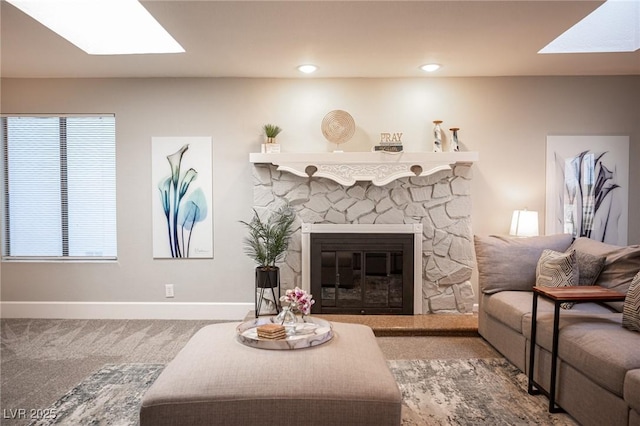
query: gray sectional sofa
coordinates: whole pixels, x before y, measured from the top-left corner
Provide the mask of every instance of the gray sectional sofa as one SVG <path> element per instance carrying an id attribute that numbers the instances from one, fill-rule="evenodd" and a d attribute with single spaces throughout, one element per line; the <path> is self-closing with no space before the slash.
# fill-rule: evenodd
<path id="1" fill-rule="evenodd" d="M 569 234 L 526 238 L 490 237 L 475 236 L 475 247 L 479 273 L 479 333 L 509 360 L 524 372 L 528 373 L 531 332 L 532 289 L 536 281 L 536 265 L 544 248 L 562 252 L 575 249 L 585 274 L 592 274 L 592 284 L 610 288 L 626 293 L 633 278 L 640 270 L 640 246 L 618 247 L 583 238 L 573 239 Z M 560 318 L 556 402 L 582 425 L 640 425 L 640 333 L 622 327 L 622 302 L 608 303 L 577 303 L 570 309 L 561 309 Z M 545 390 L 549 390 L 550 381 L 553 315 L 553 304 L 545 298 L 539 296 L 534 371 L 534 378 Z M 599 262 L 603 267 L 594 271 L 594 266 Z"/>

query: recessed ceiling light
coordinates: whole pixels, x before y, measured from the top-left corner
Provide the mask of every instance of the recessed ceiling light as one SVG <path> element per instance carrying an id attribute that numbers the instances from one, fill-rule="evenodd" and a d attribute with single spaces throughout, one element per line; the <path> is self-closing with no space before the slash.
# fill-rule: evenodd
<path id="1" fill-rule="evenodd" d="M 420 67 L 423 71 L 429 72 L 433 72 L 437 70 L 441 67 L 439 64 L 427 64 Z"/>
<path id="2" fill-rule="evenodd" d="M 303 73 L 308 74 L 315 72 L 318 68 L 317 66 L 310 64 L 304 64 L 306 65 L 301 65 L 297 67 L 298 70 Z"/>
<path id="3" fill-rule="evenodd" d="M 89 54 L 100 55 L 162 53 L 181 53 L 185 51 L 173 38 L 137 0 L 66 0 L 62 1 L 8 0 L 8 2 Z"/>
<path id="4" fill-rule="evenodd" d="M 618 0 L 608 0 L 580 21 L 566 31 L 538 52 L 542 54 L 549 53 L 585 53 L 608 52 L 632 52 L 640 49 L 640 1 Z"/>

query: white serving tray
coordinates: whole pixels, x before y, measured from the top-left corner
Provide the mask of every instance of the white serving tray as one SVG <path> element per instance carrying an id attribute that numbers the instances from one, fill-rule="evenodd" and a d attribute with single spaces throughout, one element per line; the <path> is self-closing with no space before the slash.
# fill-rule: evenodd
<path id="1" fill-rule="evenodd" d="M 287 336 L 285 339 L 277 340 L 263 339 L 258 337 L 256 328 L 261 325 L 273 322 L 274 317 L 263 317 L 241 323 L 236 329 L 237 333 L 237 337 L 240 342 L 248 346 L 262 349 L 283 350 L 290 350 L 306 348 L 317 346 L 330 341 L 333 337 L 333 329 L 331 323 L 323 319 L 306 316 L 304 322 L 300 321 L 295 325 L 296 333 Z"/>

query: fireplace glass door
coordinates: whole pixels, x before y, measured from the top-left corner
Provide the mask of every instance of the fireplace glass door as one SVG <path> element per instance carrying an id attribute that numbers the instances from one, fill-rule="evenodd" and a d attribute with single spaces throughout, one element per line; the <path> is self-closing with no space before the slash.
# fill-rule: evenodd
<path id="1" fill-rule="evenodd" d="M 317 238 L 312 237 L 311 248 L 311 287 L 316 303 L 313 308 L 315 313 L 412 313 L 413 275 L 413 236 L 404 234 L 375 234 L 371 235 L 351 234 L 351 239 L 343 234 L 323 234 Z M 326 235 L 339 235 L 339 237 L 331 237 Z"/>

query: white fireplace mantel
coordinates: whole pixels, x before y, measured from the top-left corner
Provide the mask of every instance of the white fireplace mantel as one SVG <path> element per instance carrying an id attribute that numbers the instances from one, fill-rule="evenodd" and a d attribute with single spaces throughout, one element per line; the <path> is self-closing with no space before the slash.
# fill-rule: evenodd
<path id="1" fill-rule="evenodd" d="M 479 153 L 470 151 L 462 152 L 407 152 L 393 153 L 377 151 L 378 152 L 338 152 L 316 153 L 250 153 L 250 162 L 271 164 L 278 166 L 278 170 L 288 172 L 301 177 L 307 177 L 311 176 L 328 178 L 344 186 L 352 186 L 357 181 L 371 181 L 374 185 L 382 186 L 402 177 L 425 176 L 444 170 L 450 170 L 454 164 L 471 164 L 479 160 Z"/>

